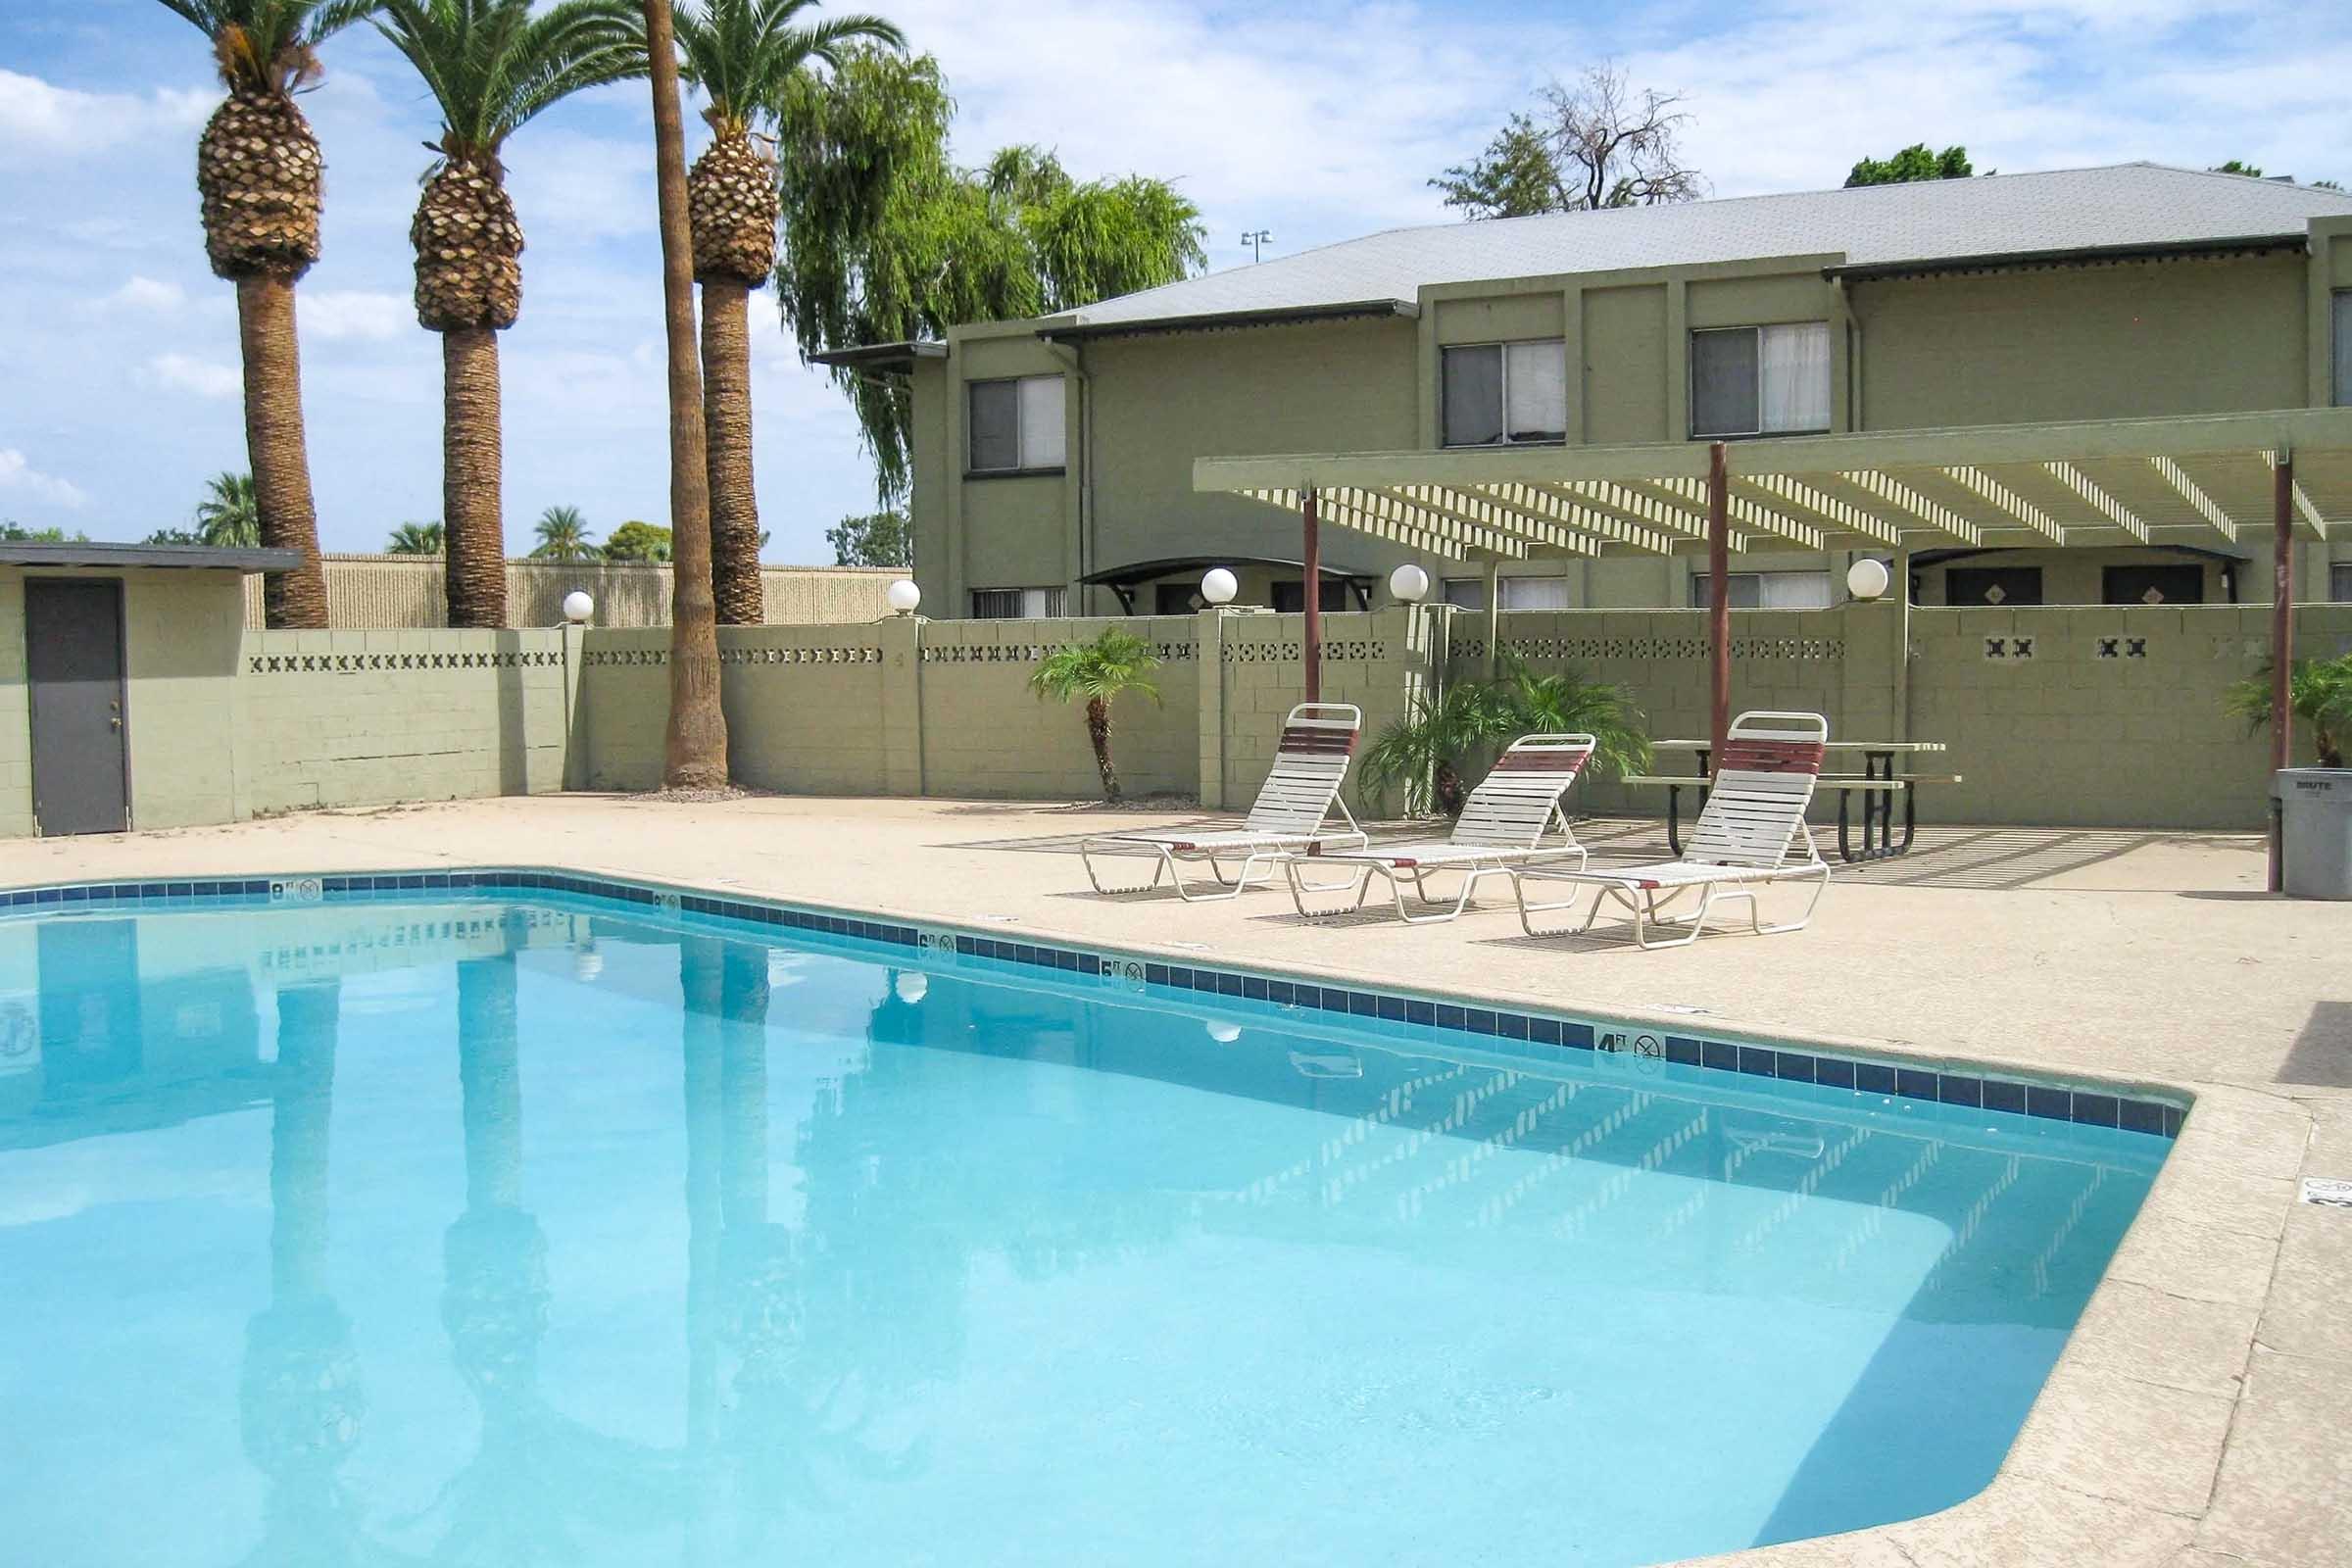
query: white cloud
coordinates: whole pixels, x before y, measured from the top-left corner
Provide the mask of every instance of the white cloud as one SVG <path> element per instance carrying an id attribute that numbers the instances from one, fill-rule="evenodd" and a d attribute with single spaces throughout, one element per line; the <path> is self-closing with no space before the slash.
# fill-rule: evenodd
<path id="1" fill-rule="evenodd" d="M 23 452 L 12 448 L 0 448 L 0 491 L 24 494 L 37 500 L 68 508 L 81 508 L 89 498 L 79 487 L 67 480 L 46 474 L 33 468 Z"/>
<path id="2" fill-rule="evenodd" d="M 12 150 L 22 154 L 70 154 L 106 149 L 139 136 L 166 129 L 186 129 L 201 125 L 221 99 L 218 90 L 159 87 L 144 96 L 89 92 L 56 85 L 35 76 L 0 68 L 0 156 Z"/>
<path id="3" fill-rule="evenodd" d="M 185 309 L 188 302 L 185 290 L 177 283 L 134 274 L 119 288 L 98 301 L 98 310 L 109 313 L 170 315 Z"/>
<path id="4" fill-rule="evenodd" d="M 138 373 L 142 383 L 154 389 L 184 392 L 206 399 L 226 399 L 238 396 L 243 386 L 239 368 L 201 360 L 173 351 L 150 358 Z"/>
<path id="5" fill-rule="evenodd" d="M 298 301 L 298 327 L 304 339 L 340 340 L 384 340 L 417 328 L 412 301 L 387 292 L 305 290 Z"/>

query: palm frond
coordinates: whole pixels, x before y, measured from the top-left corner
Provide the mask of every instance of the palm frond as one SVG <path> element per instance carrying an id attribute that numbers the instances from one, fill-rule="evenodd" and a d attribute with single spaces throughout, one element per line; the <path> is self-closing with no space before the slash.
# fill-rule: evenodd
<path id="1" fill-rule="evenodd" d="M 1061 647 L 1047 655 L 1029 676 L 1029 687 L 1041 700 L 1057 699 L 1065 703 L 1075 699 L 1108 702 L 1131 690 L 1160 702 L 1159 692 L 1148 676 L 1161 662 L 1148 641 L 1117 626 L 1106 627 L 1093 642 Z"/>

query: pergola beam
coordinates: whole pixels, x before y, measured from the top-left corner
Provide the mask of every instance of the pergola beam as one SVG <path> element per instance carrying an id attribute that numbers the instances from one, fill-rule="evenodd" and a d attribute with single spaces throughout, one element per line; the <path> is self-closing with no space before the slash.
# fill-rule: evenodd
<path id="1" fill-rule="evenodd" d="M 1600 540 L 1627 545 L 1654 554 L 1671 554 L 1675 538 L 1661 530 L 1590 508 L 1547 489 L 1526 484 L 1515 483 L 1477 487 L 1477 492 L 1504 506 L 1544 518 Z"/>
<path id="2" fill-rule="evenodd" d="M 2110 495 L 2072 464 L 2062 461 L 2051 461 L 2042 466 L 2055 478 L 2104 516 L 2144 544 L 2149 538 L 2148 526 L 2136 514 Z"/>
<path id="3" fill-rule="evenodd" d="M 1954 482 L 1999 510 L 2020 524 L 2039 532 L 2054 545 L 2065 544 L 2065 529 L 2036 506 L 1974 466 L 1962 465 L 1943 467 L 1940 471 Z"/>
<path id="4" fill-rule="evenodd" d="M 2275 471 L 2283 466 L 2290 470 L 2289 489 L 2291 506 L 2295 515 L 2301 518 L 2317 540 L 2326 541 L 2328 536 L 2328 522 L 2314 504 L 2300 482 L 2291 477 L 2291 460 L 2278 451 L 2264 451 L 2261 456 L 2270 468 Z"/>
<path id="5" fill-rule="evenodd" d="M 1873 469 L 1840 471 L 1838 478 L 1917 517 L 1925 524 L 1959 539 L 1964 545 L 1975 546 L 1982 542 L 1982 532 L 1979 526 L 1950 508 L 1921 493 L 1886 473 Z"/>
<path id="6" fill-rule="evenodd" d="M 1804 550 L 1824 549 L 1823 532 L 1817 527 L 1756 503 L 1735 493 L 1727 493 L 1724 499 L 1730 520 L 1752 532 L 1774 535 Z M 1667 477 L 1652 481 L 1657 488 L 1704 502 L 1708 493 L 1708 482 Z"/>
<path id="7" fill-rule="evenodd" d="M 1529 544 L 1542 544 L 1583 555 L 1599 555 L 1599 545 L 1561 526 L 1528 514 L 1514 514 L 1488 498 L 1446 487 L 1423 485 L 1374 491 L 1378 495 L 1498 540 L 1506 540 L 1521 546 L 1517 554 L 1525 556 Z"/>
<path id="8" fill-rule="evenodd" d="M 2155 470 L 2194 511 L 2228 539 L 2235 541 L 2237 533 L 2236 524 L 2227 512 L 2211 499 L 2171 456 L 2153 455 L 2147 459 Z"/>
<path id="9" fill-rule="evenodd" d="M 1862 508 L 1787 475 L 1734 475 L 1734 482 L 1750 485 L 1785 503 L 1818 515 L 1830 526 L 1872 539 L 1881 545 L 1899 548 L 1902 542 L 1900 527 Z"/>
<path id="10" fill-rule="evenodd" d="M 1690 507 L 1682 502 L 1655 496 L 1610 481 L 1531 483 L 1532 489 L 1646 526 L 1671 531 L 1688 539 L 1703 540 L 1707 531 L 1704 509 Z"/>

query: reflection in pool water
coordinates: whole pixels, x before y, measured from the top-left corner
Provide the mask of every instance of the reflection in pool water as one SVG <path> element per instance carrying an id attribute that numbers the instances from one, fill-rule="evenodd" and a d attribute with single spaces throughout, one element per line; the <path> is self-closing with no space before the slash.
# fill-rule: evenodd
<path id="1" fill-rule="evenodd" d="M 973 959 L 925 971 L 908 951 L 624 914 L 592 900 L 558 897 L 0 921 L 0 1011 L 24 1020 L 0 1067 L 0 1273 L 19 1301 L 0 1358 L 16 1446 L 0 1494 L 23 1561 L 46 1563 L 883 1563 L 1521 1560 L 1623 1565 L 1882 1522 L 1956 1501 L 1987 1480 L 2164 1153 L 2160 1139 L 1599 1056 L 1559 1064 L 1482 1054 L 1469 1037 L 1053 977 Z"/>

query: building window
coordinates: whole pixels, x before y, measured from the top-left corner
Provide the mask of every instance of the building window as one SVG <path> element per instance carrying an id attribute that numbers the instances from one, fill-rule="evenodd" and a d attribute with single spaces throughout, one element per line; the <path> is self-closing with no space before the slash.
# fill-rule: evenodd
<path id="1" fill-rule="evenodd" d="M 1164 582 L 1154 585 L 1154 614 L 1169 615 L 1197 613 L 1204 605 L 1197 581 L 1182 581 L 1172 583 Z"/>
<path id="2" fill-rule="evenodd" d="M 2335 563 L 2330 567 L 2330 601 L 2337 603 L 2352 603 L 2352 563 Z"/>
<path id="3" fill-rule="evenodd" d="M 1567 423 L 1567 370 L 1564 339 L 1443 348 L 1441 362 L 1444 445 L 1451 447 L 1563 442 Z"/>
<path id="4" fill-rule="evenodd" d="M 1047 618 L 1063 615 L 1064 590 L 1058 587 L 1047 588 L 1002 588 L 973 590 L 972 595 L 972 618 Z"/>
<path id="5" fill-rule="evenodd" d="M 1832 601 L 1831 579 L 1828 571 L 1782 571 L 1753 573 L 1733 573 L 1728 576 L 1730 608 L 1737 610 L 1801 610 L 1830 608 Z M 1694 574 L 1690 580 L 1690 601 L 1692 608 L 1709 609 L 1711 601 L 1711 580 L 1706 574 Z"/>
<path id="6" fill-rule="evenodd" d="M 1501 611 L 1555 611 L 1573 608 L 1568 581 L 1564 576 L 1528 576 L 1498 577 Z M 1484 611 L 1487 607 L 1485 578 L 1447 578 L 1443 585 L 1445 602 L 1463 610 Z"/>
<path id="7" fill-rule="evenodd" d="M 2339 290 L 2332 295 L 2333 401 L 2336 406 L 2352 406 L 2352 290 Z"/>
<path id="8" fill-rule="evenodd" d="M 1057 374 L 977 382 L 968 384 L 968 473 L 983 473 L 1061 469 L 1065 462 L 1063 378 Z"/>
<path id="9" fill-rule="evenodd" d="M 1272 608 L 1280 613 L 1301 613 L 1304 608 L 1303 579 L 1278 580 L 1271 583 Z M 1322 580 L 1318 597 L 1319 612 L 1338 612 L 1348 610 L 1348 584 L 1343 580 L 1326 577 Z"/>
<path id="10" fill-rule="evenodd" d="M 1694 331 L 1690 336 L 1690 421 L 1692 437 L 1747 436 L 1827 431 L 1831 422 L 1831 334 L 1827 321 Z"/>

